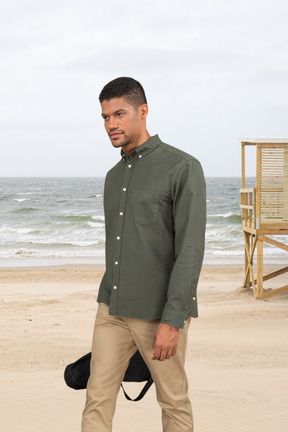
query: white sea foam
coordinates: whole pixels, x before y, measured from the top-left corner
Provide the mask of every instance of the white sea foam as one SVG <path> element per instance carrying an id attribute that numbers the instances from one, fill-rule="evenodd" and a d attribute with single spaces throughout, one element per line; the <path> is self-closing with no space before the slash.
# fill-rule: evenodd
<path id="1" fill-rule="evenodd" d="M 240 212 L 234 213 L 230 211 L 225 213 L 212 214 L 208 216 L 211 218 L 228 218 L 232 216 L 236 216 L 239 217 L 237 216 L 241 217 Z"/>

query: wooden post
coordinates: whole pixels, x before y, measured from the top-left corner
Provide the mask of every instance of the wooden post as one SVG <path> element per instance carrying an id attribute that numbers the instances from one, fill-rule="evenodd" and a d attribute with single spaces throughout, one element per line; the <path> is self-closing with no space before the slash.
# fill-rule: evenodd
<path id="1" fill-rule="evenodd" d="M 257 151 L 256 158 L 256 192 L 255 213 L 255 227 L 257 231 L 260 227 L 260 221 L 261 217 L 260 212 L 260 186 L 261 178 L 260 174 L 261 166 L 261 148 L 259 143 L 258 142 L 256 153 Z"/>
<path id="2" fill-rule="evenodd" d="M 258 238 L 257 241 L 257 292 L 256 297 L 259 298 L 263 295 L 263 241 Z"/>
<path id="3" fill-rule="evenodd" d="M 242 173 L 241 182 L 241 188 L 245 188 L 245 144 L 243 141 L 241 144 L 241 169 Z"/>
<path id="4" fill-rule="evenodd" d="M 283 219 L 288 222 L 288 148 L 285 148 L 283 149 L 284 153 L 283 173 L 284 179 L 284 202 L 283 215 Z"/>
<path id="5" fill-rule="evenodd" d="M 243 285 L 246 289 L 250 284 L 250 262 L 248 253 L 247 251 L 247 247 L 250 255 L 251 246 L 250 248 L 250 234 L 246 232 L 243 231 L 244 235 L 244 241 L 246 245 L 246 248 L 244 244 L 245 268 L 245 277 Z M 246 180 L 245 175 L 246 177 L 245 166 L 245 144 L 243 141 L 241 144 L 241 188 L 244 189 L 246 185 Z M 247 210 L 242 211 L 242 218 L 244 215 L 244 223 L 246 227 L 247 219 Z M 244 198 L 248 195 L 244 194 L 244 196 L 242 199 L 242 204 L 247 204 L 247 198 Z"/>
<path id="6" fill-rule="evenodd" d="M 251 246 L 251 240 L 250 242 L 251 235 L 245 231 L 243 232 L 244 236 L 245 258 L 245 274 L 243 283 L 243 287 L 246 288 L 250 288 L 250 266 Z"/>

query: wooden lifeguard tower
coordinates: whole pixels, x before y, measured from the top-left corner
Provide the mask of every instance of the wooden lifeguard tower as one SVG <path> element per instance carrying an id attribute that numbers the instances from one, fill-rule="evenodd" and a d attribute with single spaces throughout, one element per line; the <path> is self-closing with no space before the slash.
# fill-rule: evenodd
<path id="1" fill-rule="evenodd" d="M 241 196 L 242 223 L 245 246 L 245 274 L 243 284 L 243 288 L 249 288 L 253 286 L 254 296 L 259 299 L 265 299 L 288 290 L 288 285 L 286 285 L 263 292 L 263 282 L 276 277 L 288 271 L 288 265 L 282 268 L 269 274 L 263 275 L 263 243 L 267 243 L 284 251 L 288 252 L 288 245 L 275 239 L 275 236 L 288 236 L 288 138 L 284 139 L 249 139 L 241 141 L 242 151 L 242 179 L 240 192 Z M 246 146 L 255 146 L 256 150 L 256 187 L 250 188 L 246 188 L 245 160 L 245 152 Z M 255 266 L 253 261 L 255 253 L 257 258 Z"/>

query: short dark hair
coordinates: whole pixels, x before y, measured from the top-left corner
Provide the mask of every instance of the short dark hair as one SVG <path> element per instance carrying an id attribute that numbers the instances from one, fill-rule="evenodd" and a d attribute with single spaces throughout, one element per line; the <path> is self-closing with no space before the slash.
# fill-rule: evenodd
<path id="1" fill-rule="evenodd" d="M 124 97 L 126 101 L 136 108 L 143 104 L 147 104 L 146 96 L 144 90 L 142 86 L 139 82 L 132 78 L 128 77 L 120 77 L 111 81 L 105 85 L 101 92 L 99 96 L 100 104 L 105 100 L 111 100 L 109 99 Z"/>

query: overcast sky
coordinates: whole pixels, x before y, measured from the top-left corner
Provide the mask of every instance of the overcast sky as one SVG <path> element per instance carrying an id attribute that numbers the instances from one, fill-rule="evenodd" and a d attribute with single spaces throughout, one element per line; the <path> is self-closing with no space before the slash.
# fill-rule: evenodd
<path id="1" fill-rule="evenodd" d="M 99 92 L 106 83 L 117 76 L 131 76 L 139 80 L 145 88 L 149 106 L 148 129 L 151 135 L 158 133 L 162 140 L 194 155 L 200 160 L 207 176 L 240 176 L 240 138 L 244 136 L 253 137 L 288 137 L 288 0 L 120 0 L 101 1 L 93 0 L 2 0 L 0 4 L 0 74 L 1 78 L 0 95 L 0 176 L 103 176 L 119 159 L 119 151 L 113 148 L 104 130 L 98 99 Z"/>

